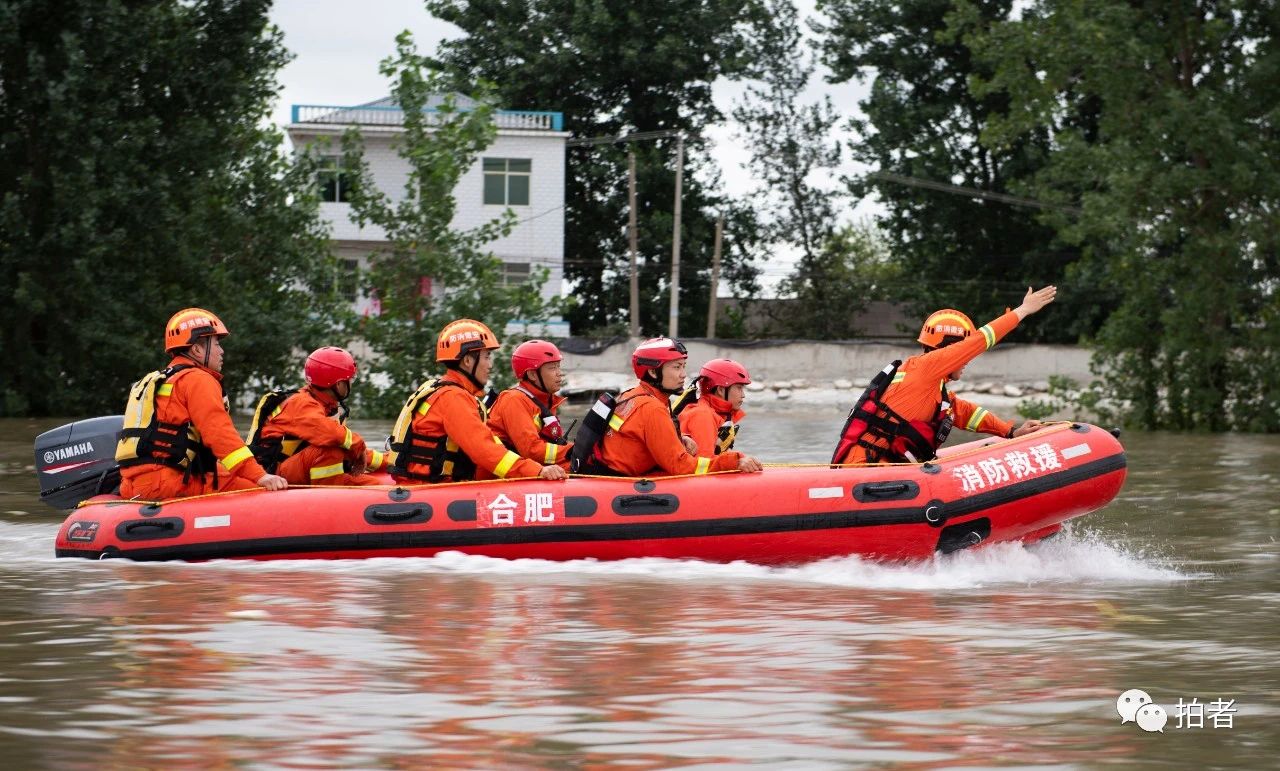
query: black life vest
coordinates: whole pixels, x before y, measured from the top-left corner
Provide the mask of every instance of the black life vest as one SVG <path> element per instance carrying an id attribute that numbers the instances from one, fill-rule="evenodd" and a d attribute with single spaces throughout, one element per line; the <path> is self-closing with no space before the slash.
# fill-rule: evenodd
<path id="1" fill-rule="evenodd" d="M 714 454 L 718 455 L 733 448 L 739 428 L 738 424 L 732 422 L 732 418 L 728 418 L 719 427 L 717 433 L 717 443 Z"/>
<path id="2" fill-rule="evenodd" d="M 391 475 L 430 482 L 438 482 L 447 477 L 455 481 L 474 480 L 476 473 L 476 464 L 463 452 L 458 444 L 446 435 L 424 435 L 413 431 L 414 418 L 428 413 L 432 405 L 427 399 L 444 387 L 463 387 L 458 383 L 437 378 L 427 381 L 414 392 L 405 403 L 394 427 L 388 446 L 392 454 L 387 468 Z M 475 399 L 481 422 L 487 421 L 488 411 L 486 401 Z M 429 471 L 425 474 L 409 471 L 409 464 L 428 465 Z"/>
<path id="3" fill-rule="evenodd" d="M 717 431 L 717 441 L 714 451 L 714 455 L 718 455 L 733 448 L 739 428 L 738 424 L 732 422 L 732 416 L 722 422 Z M 671 410 L 673 415 L 677 417 L 684 409 L 693 405 L 697 401 L 696 386 L 691 386 L 680 395 L 672 406 Z M 677 431 L 679 434 L 679 426 L 677 421 Z"/>
<path id="4" fill-rule="evenodd" d="M 116 450 L 116 462 L 122 467 L 150 464 L 159 464 L 185 471 L 184 478 L 212 473 L 217 474 L 217 460 L 212 450 L 202 443 L 198 431 L 190 421 L 176 424 L 159 421 L 157 400 L 172 393 L 175 377 L 184 370 L 195 369 L 194 365 L 175 365 L 166 369 L 149 373 L 134 384 L 130 391 L 119 441 Z"/>
<path id="5" fill-rule="evenodd" d="M 618 475 L 599 460 L 597 448 L 604 436 L 609 430 L 615 417 L 613 413 L 617 405 L 616 397 L 612 393 L 605 392 L 600 395 L 584 417 L 577 430 L 574 442 L 574 446 L 569 455 L 569 469 L 571 473 L 606 475 Z M 622 424 L 619 418 L 618 425 Z"/>
<path id="6" fill-rule="evenodd" d="M 291 435 L 279 436 L 263 439 L 260 432 L 270 419 L 275 417 L 289 398 L 300 392 L 301 388 L 278 388 L 269 391 L 260 398 L 255 409 L 249 432 L 249 438 L 247 443 L 255 458 L 268 473 L 274 474 L 283 460 L 295 454 L 308 445 L 306 441 Z"/>
<path id="7" fill-rule="evenodd" d="M 856 445 L 865 448 L 868 463 L 893 462 L 926 462 L 936 457 L 936 452 L 949 435 L 953 424 L 951 404 L 952 398 L 943 380 L 941 384 L 941 399 L 934 415 L 927 421 L 909 421 L 884 404 L 884 397 L 889 388 L 904 378 L 896 372 L 902 361 L 895 360 L 874 377 L 868 387 L 850 410 L 831 463 L 838 466 Z"/>

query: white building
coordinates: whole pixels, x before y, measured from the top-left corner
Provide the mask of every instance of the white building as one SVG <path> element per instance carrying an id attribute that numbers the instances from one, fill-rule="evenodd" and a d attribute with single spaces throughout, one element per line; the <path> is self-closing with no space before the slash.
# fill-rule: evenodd
<path id="1" fill-rule="evenodd" d="M 509 207 L 520 220 L 509 235 L 487 245 L 490 251 L 503 262 L 507 282 L 527 282 L 532 270 L 543 267 L 550 272 L 542 292 L 546 298 L 560 297 L 563 281 L 565 158 L 567 134 L 561 112 L 499 111 L 495 114 L 498 136 L 460 180 L 454 194 L 458 205 L 452 227 L 468 230 L 498 217 Z M 343 287 L 359 313 L 377 312 L 371 299 L 357 295 L 355 272 L 367 262 L 368 255 L 387 243 L 384 231 L 376 226 L 360 228 L 352 219 L 340 163 L 342 133 L 358 125 L 365 144 L 365 158 L 376 186 L 394 201 L 402 200 L 410 165 L 396 153 L 396 139 L 403 134 L 403 112 L 389 97 L 360 106 L 293 105 L 291 119 L 286 129 L 295 149 L 321 143 L 325 164 L 318 181 L 321 186 L 321 214 L 331 225 L 335 251 L 350 276 Z M 568 336 L 568 323 L 557 319 L 552 325 L 528 329 L 514 322 L 506 331 L 555 336 Z M 464 97 L 457 98 L 459 108 L 474 104 Z"/>

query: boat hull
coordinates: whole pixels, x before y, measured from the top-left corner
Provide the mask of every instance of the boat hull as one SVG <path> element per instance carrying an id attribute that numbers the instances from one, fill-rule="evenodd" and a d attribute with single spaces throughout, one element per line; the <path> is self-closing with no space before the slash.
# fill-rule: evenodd
<path id="1" fill-rule="evenodd" d="M 58 557 L 122 557 L 137 560 L 279 559 L 344 559 L 378 557 L 428 557 L 448 550 L 507 559 L 608 560 L 647 557 L 782 565 L 852 555 L 884 559 L 916 559 L 986 543 L 1038 539 L 1056 531 L 1061 523 L 1103 507 L 1118 494 L 1127 472 L 1123 448 L 1107 431 L 1083 424 L 1061 424 L 1015 440 L 986 440 L 953 448 L 933 464 L 865 467 L 773 467 L 760 474 L 729 474 L 651 479 L 577 478 L 564 482 L 521 480 L 406 487 L 310 488 L 282 492 L 248 491 L 152 504 L 99 495 L 71 514 L 60 529 L 55 548 Z"/>

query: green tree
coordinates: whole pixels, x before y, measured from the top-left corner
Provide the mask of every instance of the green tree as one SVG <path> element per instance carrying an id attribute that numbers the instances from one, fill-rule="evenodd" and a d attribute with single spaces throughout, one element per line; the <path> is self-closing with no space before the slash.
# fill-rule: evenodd
<path id="1" fill-rule="evenodd" d="M 780 296 L 793 300 L 777 308 L 771 323 L 771 332 L 789 337 L 827 339 L 852 339 L 864 333 L 855 324 L 857 310 L 865 308 L 869 300 L 886 297 L 888 288 L 900 284 L 900 265 L 892 260 L 883 236 L 875 226 L 864 223 L 839 227 L 829 233 L 812 260 L 801 260 L 795 272 L 780 284 Z"/>
<path id="2" fill-rule="evenodd" d="M 289 164 L 278 132 L 264 127 L 276 91 L 275 74 L 288 58 L 279 32 L 267 24 L 268 0 L 196 0 L 138 3 L 73 0 L 52 4 L 35 0 L 0 0 L 0 314 L 0 415 L 80 415 L 120 411 L 128 385 L 147 370 L 163 365 L 163 324 L 173 312 L 193 304 L 215 310 L 229 325 L 226 389 L 233 397 L 248 380 L 274 380 L 299 368 L 295 348 L 325 341 L 337 305 L 330 297 L 334 273 L 316 208 L 309 168 Z"/>
<path id="3" fill-rule="evenodd" d="M 655 0 L 639 3 L 622 0 L 582 3 L 559 0 L 425 0 L 429 12 L 463 30 L 464 37 L 442 43 L 437 56 L 463 83 L 481 79 L 496 83 L 503 106 L 564 112 L 567 130 L 580 137 L 607 136 L 650 130 L 678 130 L 687 133 L 682 222 L 680 327 L 685 331 L 705 328 L 716 215 L 724 212 L 728 221 L 722 280 L 742 294 L 754 291 L 756 270 L 750 265 L 757 234 L 748 209 L 715 192 L 717 177 L 699 132 L 722 119 L 712 99 L 711 84 L 721 77 L 734 77 L 746 66 L 743 54 L 753 24 L 765 21 L 755 0 Z M 629 268 L 627 245 L 627 147 L 606 145 L 571 149 L 567 168 L 565 274 L 580 301 L 568 316 L 580 333 L 626 320 L 628 310 Z M 637 194 L 642 330 L 666 332 L 673 219 L 674 140 L 630 143 L 637 156 Z"/>
<path id="4" fill-rule="evenodd" d="M 989 120 L 1008 111 L 1008 98 L 1000 93 L 973 94 L 968 81 L 988 71 L 949 30 L 947 21 L 954 0 L 907 0 L 890 4 L 875 0 L 819 0 L 817 24 L 823 61 L 830 69 L 832 83 L 871 78 L 870 95 L 859 104 L 864 115 L 849 122 L 858 139 L 850 144 L 852 158 L 876 171 L 962 186 L 990 193 L 1006 193 L 1044 165 L 1049 144 L 1047 132 L 1034 127 L 1007 135 L 1000 145 L 981 144 L 978 138 Z M 890 181 L 870 175 L 848 181 L 855 198 L 877 194 L 889 211 L 882 225 L 906 280 L 893 293 L 922 315 L 939 307 L 957 307 L 982 320 L 997 315 L 1030 284 L 1061 283 L 1079 256 L 1078 247 L 1056 241 L 1054 229 L 1038 221 L 1036 210 Z M 1034 324 L 1019 332 L 1020 339 L 1070 343 L 1094 331 L 1116 300 L 1103 282 L 1087 272 L 1072 277 L 1072 288 Z M 990 24 L 1008 19 L 1014 0 L 985 0 L 972 4 L 973 23 Z"/>
<path id="5" fill-rule="evenodd" d="M 1280 283 L 1280 137 L 1275 130 L 1277 84 L 1280 80 L 1280 20 L 1273 3 L 1260 1 L 1163 3 L 1052 0 L 1027 5 L 1020 19 L 988 27 L 972 23 L 977 9 L 963 4 L 952 22 L 985 65 L 986 75 L 974 83 L 978 97 L 1008 99 L 1008 111 L 987 121 L 983 144 L 996 148 L 1031 131 L 1053 136 L 1049 160 L 1026 184 L 1026 192 L 1048 200 L 1074 203 L 1083 211 L 1078 217 L 1042 216 L 1065 242 L 1084 251 L 1090 268 L 1118 288 L 1124 300 L 1101 329 L 1097 342 L 1106 385 L 1128 410 L 1131 421 L 1148 428 L 1280 431 L 1280 302 L 1276 290 Z M 1075 117 L 1088 110 L 1096 114 L 1096 131 L 1079 125 Z"/>
<path id="6" fill-rule="evenodd" d="M 832 133 L 842 119 L 828 96 L 813 103 L 805 103 L 802 96 L 816 69 L 799 23 L 799 16 L 792 0 L 770 0 L 767 7 L 773 23 L 753 41 L 747 75 L 752 79 L 732 112 L 742 144 L 750 150 L 750 168 L 763 185 L 752 198 L 768 216 L 764 231 L 774 248 L 794 248 L 799 254 L 795 272 L 781 287 L 783 295 L 797 298 L 773 321 L 772 332 L 790 337 L 837 338 L 854 335 L 848 319 L 866 306 L 868 297 L 860 292 L 869 283 L 849 274 L 851 247 L 856 252 L 854 230 L 836 235 L 838 209 L 847 191 L 826 188 L 813 182 L 816 174 L 833 174 L 842 159 L 842 147 Z M 831 308 L 842 308 L 846 313 L 833 314 Z"/>
<path id="7" fill-rule="evenodd" d="M 442 74 L 419 54 L 408 31 L 398 35 L 396 54 L 381 62 L 381 73 L 392 79 L 391 97 L 403 112 L 403 131 L 395 147 L 410 169 L 400 198 L 394 199 L 376 187 L 364 157 L 360 129 L 351 129 L 343 136 L 344 150 L 354 184 L 350 201 L 353 218 L 362 226 L 375 225 L 385 231 L 389 247 L 371 254 L 363 288 L 378 300 L 379 312 L 359 321 L 358 332 L 375 353 L 371 377 L 361 380 L 361 404 L 375 414 L 394 415 L 414 386 L 436 367 L 434 360 L 436 338 L 441 327 L 457 318 L 476 318 L 500 334 L 510 319 L 547 319 L 553 309 L 539 294 L 546 277 L 545 269 L 525 285 L 503 286 L 502 263 L 484 246 L 510 233 L 517 219 L 509 208 L 501 217 L 466 231 L 450 227 L 457 207 L 454 191 L 463 173 L 473 165 L 480 151 L 491 144 L 497 133 L 491 91 L 482 84 L 474 93 L 475 105 L 463 110 Z M 428 107 L 433 97 L 443 97 L 439 104 Z"/>

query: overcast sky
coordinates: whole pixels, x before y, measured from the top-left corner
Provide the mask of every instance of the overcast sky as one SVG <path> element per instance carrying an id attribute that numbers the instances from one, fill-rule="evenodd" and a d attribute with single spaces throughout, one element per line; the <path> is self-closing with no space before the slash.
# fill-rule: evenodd
<path id="1" fill-rule="evenodd" d="M 460 30 L 429 15 L 420 0 L 276 0 L 270 18 L 283 32 L 285 45 L 295 57 L 280 73 L 281 94 L 273 116 L 279 125 L 288 123 L 292 104 L 355 105 L 388 95 L 389 83 L 378 72 L 378 63 L 393 52 L 395 36 L 405 29 L 410 29 L 421 52 L 432 52 L 440 41 L 461 35 Z M 726 189 L 740 193 L 757 187 L 757 183 L 743 165 L 749 158 L 734 138 L 732 125 L 708 130 Z M 851 113 L 867 88 L 859 84 L 832 85 L 819 81 L 811 85 L 807 96 L 815 98 L 827 92 L 842 112 Z M 713 91 L 719 109 L 727 115 L 743 89 L 740 83 L 717 83 Z M 861 203 L 847 214 L 852 219 L 872 216 L 880 210 L 874 202 Z M 849 175 L 862 170 L 850 163 L 840 171 Z M 769 274 L 787 272 L 782 266 L 769 266 Z M 518 105 L 524 109 L 549 109 L 542 105 Z M 811 8 L 812 2 L 802 0 L 801 6 Z"/>

